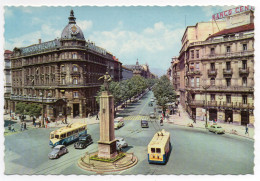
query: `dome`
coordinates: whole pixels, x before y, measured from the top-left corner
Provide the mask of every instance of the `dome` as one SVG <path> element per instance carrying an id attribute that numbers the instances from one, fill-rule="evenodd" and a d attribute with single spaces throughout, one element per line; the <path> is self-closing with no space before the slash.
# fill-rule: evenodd
<path id="1" fill-rule="evenodd" d="M 83 33 L 79 26 L 76 25 L 76 23 L 73 10 L 71 10 L 69 19 L 69 23 L 63 30 L 61 35 L 61 39 L 76 39 L 85 40 Z"/>

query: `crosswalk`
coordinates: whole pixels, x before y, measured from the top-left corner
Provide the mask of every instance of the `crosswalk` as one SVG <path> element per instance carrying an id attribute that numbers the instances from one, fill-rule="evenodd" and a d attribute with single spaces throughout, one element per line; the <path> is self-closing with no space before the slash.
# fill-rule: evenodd
<path id="1" fill-rule="evenodd" d="M 124 117 L 124 120 L 144 120 L 142 119 L 148 120 L 149 118 L 149 116 L 137 115 L 133 115 L 135 116 L 130 116 Z"/>

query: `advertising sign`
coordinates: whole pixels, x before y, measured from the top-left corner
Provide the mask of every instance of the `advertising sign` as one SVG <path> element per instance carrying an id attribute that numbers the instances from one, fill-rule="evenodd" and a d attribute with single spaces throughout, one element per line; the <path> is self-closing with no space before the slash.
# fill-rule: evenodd
<path id="1" fill-rule="evenodd" d="M 249 5 L 245 6 L 239 6 L 235 8 L 231 9 L 221 12 L 217 13 L 213 15 L 212 16 L 212 20 L 216 20 L 224 18 L 228 16 L 229 16 L 240 13 L 247 11 L 252 10 L 254 11 L 254 7 Z"/>

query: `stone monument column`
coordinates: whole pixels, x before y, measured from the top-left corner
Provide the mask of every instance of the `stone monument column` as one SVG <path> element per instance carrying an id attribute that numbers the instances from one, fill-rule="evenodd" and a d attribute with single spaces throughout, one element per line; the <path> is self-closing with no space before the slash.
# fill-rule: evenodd
<path id="1" fill-rule="evenodd" d="M 114 129 L 114 100 L 112 95 L 107 91 L 103 91 L 100 97 L 100 139 L 98 142 L 98 157 L 107 158 L 112 158 L 116 156 L 117 156 L 116 143 Z"/>

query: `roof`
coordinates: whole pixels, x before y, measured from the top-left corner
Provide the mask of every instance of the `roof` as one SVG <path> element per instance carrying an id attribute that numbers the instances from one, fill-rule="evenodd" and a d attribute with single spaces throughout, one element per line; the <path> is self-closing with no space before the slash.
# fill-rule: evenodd
<path id="1" fill-rule="evenodd" d="M 66 131 L 75 130 L 73 129 L 78 128 L 85 125 L 86 126 L 88 125 L 84 123 L 75 122 L 77 123 L 73 123 L 66 126 L 58 129 L 59 130 L 52 131 L 51 134 L 58 134 L 63 132 Z"/>
<path id="2" fill-rule="evenodd" d="M 207 41 L 210 37 L 211 38 L 222 35 L 241 32 L 247 31 L 254 30 L 254 23 L 250 23 L 250 24 L 240 26 L 228 29 L 225 29 L 218 32 L 214 34 L 213 34 L 207 38 Z"/>
<path id="3" fill-rule="evenodd" d="M 5 50 L 5 52 L 3 53 L 8 54 L 12 54 L 13 52 L 9 50 Z"/>
<path id="4" fill-rule="evenodd" d="M 167 142 L 170 136 L 170 133 L 165 131 L 164 128 L 162 131 L 158 131 L 157 134 L 156 132 L 153 138 L 150 142 L 148 146 L 153 147 L 151 146 L 163 145 Z"/>

